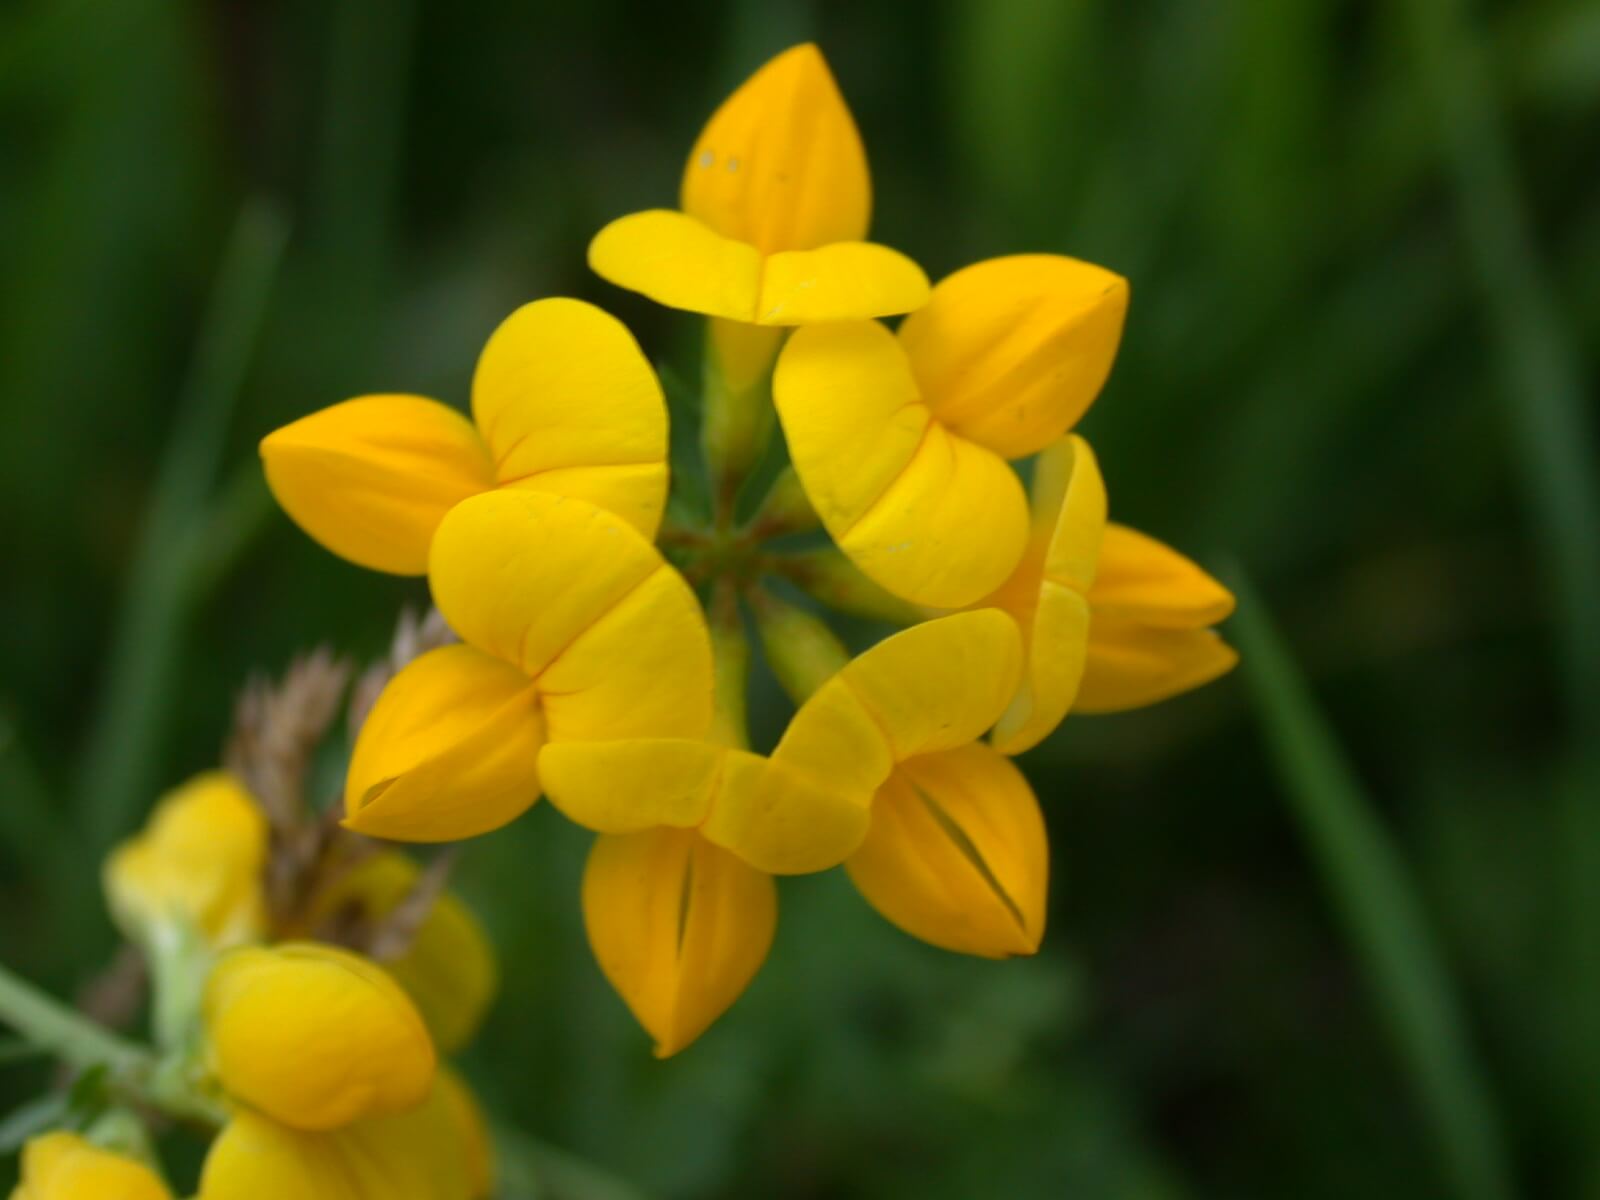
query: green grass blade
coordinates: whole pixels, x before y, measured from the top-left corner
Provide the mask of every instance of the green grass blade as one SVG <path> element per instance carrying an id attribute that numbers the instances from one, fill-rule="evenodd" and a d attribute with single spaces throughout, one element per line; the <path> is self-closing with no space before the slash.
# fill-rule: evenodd
<path id="1" fill-rule="evenodd" d="M 1506 1200 L 1514 1194 L 1501 1132 L 1443 961 L 1404 863 L 1341 752 L 1293 658 L 1249 584 L 1235 573 L 1231 583 L 1239 598 L 1239 612 L 1229 626 L 1241 654 L 1243 671 L 1286 797 L 1407 1072 L 1418 1103 L 1432 1129 L 1453 1194 L 1471 1200 Z"/>
<path id="2" fill-rule="evenodd" d="M 240 215 L 225 253 L 214 292 L 117 621 L 102 700 L 84 756 L 80 808 L 91 847 L 101 852 L 126 830 L 137 806 L 156 782 L 151 777 L 176 672 L 193 573 L 201 567 L 196 549 L 206 543 L 197 534 L 207 517 L 229 423 L 263 320 L 286 242 L 286 222 L 275 209 L 251 205 Z"/>

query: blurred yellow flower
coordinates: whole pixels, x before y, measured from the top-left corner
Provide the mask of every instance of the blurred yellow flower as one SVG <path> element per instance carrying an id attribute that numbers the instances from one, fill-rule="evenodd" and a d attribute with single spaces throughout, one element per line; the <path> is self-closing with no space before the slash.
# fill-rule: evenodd
<path id="1" fill-rule="evenodd" d="M 268 843 L 267 819 L 239 781 L 223 771 L 200 774 L 161 799 L 142 832 L 115 848 L 103 867 L 103 885 L 114 920 L 129 937 L 148 944 L 165 923 L 178 919 L 192 925 L 215 949 L 259 939 L 265 932 L 264 868 Z"/>
<path id="2" fill-rule="evenodd" d="M 1230 670 L 1237 663 L 1237 654 L 1210 628 L 1233 612 L 1234 598 L 1230 592 L 1190 560 L 1156 540 L 1126 526 L 1107 524 L 1093 584 L 1088 591 L 1090 615 L 1086 665 L 1074 709 L 1083 712 L 1114 712 L 1151 704 L 1205 684 Z"/>
<path id="3" fill-rule="evenodd" d="M 780 326 L 889 315 L 914 310 L 928 298 L 928 281 L 919 267 L 897 251 L 865 241 L 871 209 L 871 189 L 866 158 L 855 124 L 819 49 L 807 43 L 789 49 L 765 64 L 717 110 L 695 143 L 684 169 L 679 211 L 656 209 L 619 218 L 600 231 L 589 247 L 589 265 L 604 278 L 668 306 L 735 321 Z"/>
<path id="4" fill-rule="evenodd" d="M 11 1200 L 172 1200 L 172 1193 L 153 1170 L 141 1162 L 98 1147 L 74 1133 L 58 1131 L 34 1137 L 22 1148 L 19 1183 L 11 1195 Z"/>
<path id="5" fill-rule="evenodd" d="M 383 690 L 360 734 L 350 763 L 345 792 L 346 826 L 369 835 L 408 841 L 456 840 L 501 826 L 528 808 L 539 796 L 538 754 L 546 743 L 640 737 L 701 737 L 711 726 L 712 662 L 706 621 L 689 585 L 636 530 L 610 513 L 578 500 L 536 493 L 499 491 L 467 500 L 446 516 L 434 538 L 430 574 L 435 603 L 464 643 L 432 651 L 404 668 Z"/>
<path id="6" fill-rule="evenodd" d="M 411 996 L 442 1053 L 453 1053 L 471 1040 L 496 992 L 497 970 L 493 950 L 477 918 L 459 898 L 448 891 L 438 895 L 403 956 L 382 965 Z M 368 925 L 383 921 L 412 891 L 421 870 L 407 855 L 393 851 L 377 854 L 351 869 L 320 897 L 309 918 L 312 926 L 353 906 Z"/>
<path id="7" fill-rule="evenodd" d="M 430 1094 L 436 1072 L 436 1053 L 424 1022 L 406 993 L 377 965 L 353 953 L 318 943 L 303 942 L 234 950 L 219 960 L 206 985 L 203 1008 L 211 1068 L 228 1095 L 291 1128 L 313 1131 L 336 1129 L 366 1117 L 402 1112 L 420 1105 Z"/>
<path id="8" fill-rule="evenodd" d="M 267 436 L 260 444 L 267 480 L 281 507 L 318 543 L 359 565 L 404 576 L 426 571 L 430 542 L 439 522 L 456 503 L 495 488 L 530 490 L 585 500 L 613 512 L 649 538 L 655 535 L 667 492 L 667 414 L 659 382 L 632 336 L 620 322 L 590 304 L 557 297 L 525 305 L 500 324 L 481 355 L 472 386 L 472 421 L 438 401 L 410 395 L 372 395 L 345 401 L 289 424 Z"/>
<path id="9" fill-rule="evenodd" d="M 905 319 L 896 335 L 874 321 L 843 322 L 798 330 L 783 348 L 773 380 L 773 395 L 796 472 L 820 519 L 839 546 L 875 582 L 906 601 L 944 608 L 967 606 L 999 588 L 1018 566 L 1029 541 L 1028 506 L 1021 483 L 1006 461 L 1041 452 L 1064 435 L 1091 404 L 1109 374 L 1121 333 L 1129 293 L 1123 278 L 1096 266 L 1056 255 L 1025 255 L 981 261 L 940 281 L 927 305 Z"/>
<path id="10" fill-rule="evenodd" d="M 486 1200 L 484 1150 L 464 1122 L 459 1100 L 441 1074 L 438 1083 L 408 1111 L 393 1115 L 368 1117 L 333 1131 L 309 1132 L 291 1127 L 249 1110 L 238 1110 L 211 1147 L 202 1172 L 198 1200 Z"/>

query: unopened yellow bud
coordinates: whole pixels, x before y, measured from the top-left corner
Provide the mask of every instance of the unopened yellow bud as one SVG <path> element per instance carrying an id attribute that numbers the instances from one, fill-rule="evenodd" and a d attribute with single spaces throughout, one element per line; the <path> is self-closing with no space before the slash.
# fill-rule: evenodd
<path id="1" fill-rule="evenodd" d="M 78 1135 L 58 1130 L 30 1139 L 22 1151 L 19 1183 L 11 1200 L 171 1200 L 172 1194 L 155 1172 L 141 1162 L 95 1146 Z"/>
<path id="2" fill-rule="evenodd" d="M 222 958 L 207 983 L 203 1008 L 213 1070 L 228 1093 L 284 1124 L 302 1130 L 331 1130 L 368 1116 L 402 1112 L 427 1098 L 437 1070 L 434 1047 L 422 1018 L 404 990 L 380 967 L 350 952 L 315 943 L 288 943 L 271 948 L 242 948 Z"/>
<path id="3" fill-rule="evenodd" d="M 269 835 L 264 815 L 239 782 L 227 773 L 217 771 L 199 775 L 161 800 L 142 833 L 122 843 L 105 862 L 103 884 L 114 919 L 130 937 L 146 942 L 157 925 L 174 920 L 188 921 L 213 947 L 222 948 L 261 937 L 266 923 L 262 877 Z"/>

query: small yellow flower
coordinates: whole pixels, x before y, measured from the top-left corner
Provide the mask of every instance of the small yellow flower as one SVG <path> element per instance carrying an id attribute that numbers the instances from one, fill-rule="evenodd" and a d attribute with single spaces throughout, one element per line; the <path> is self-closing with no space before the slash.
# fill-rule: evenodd
<path id="1" fill-rule="evenodd" d="M 1115 712 L 1151 704 L 1210 682 L 1233 668 L 1239 656 L 1210 628 L 1233 612 L 1234 598 L 1230 592 L 1190 560 L 1155 539 L 1114 522 L 1106 527 L 1094 582 L 1087 594 L 1091 613 L 1085 672 L 1074 706 L 1080 712 Z"/>
<path id="2" fill-rule="evenodd" d="M 433 541 L 430 577 L 436 604 L 464 643 L 432 651 L 407 666 L 384 689 L 357 739 L 346 780 L 344 824 L 360 833 L 406 841 L 454 840 L 495 829 L 522 813 L 539 795 L 538 751 L 547 743 L 656 736 L 699 738 L 711 727 L 712 669 L 709 635 L 698 602 L 685 581 L 636 530 L 610 513 L 575 499 L 530 492 L 499 491 L 470 499 L 445 516 Z"/>
<path id="3" fill-rule="evenodd" d="M 128 936 L 146 943 L 164 923 L 177 919 L 191 924 L 212 946 L 219 949 L 261 938 L 265 927 L 265 904 L 262 878 L 269 836 L 265 817 L 243 786 L 229 774 L 217 771 L 201 774 L 161 799 L 142 832 L 124 842 L 106 859 L 102 882 L 114 919 Z"/>
<path id="4" fill-rule="evenodd" d="M 436 1073 L 436 1054 L 425 1024 L 407 994 L 380 967 L 352 953 L 319 943 L 286 943 L 270 948 L 242 948 L 222 957 L 207 982 L 203 1007 L 211 1067 L 227 1094 L 286 1126 L 311 1132 L 336 1129 L 366 1117 L 402 1112 L 420 1105 L 430 1094 Z"/>
<path id="5" fill-rule="evenodd" d="M 426 571 L 430 541 L 441 519 L 457 502 L 492 489 L 528 490 L 582 499 L 615 513 L 647 537 L 653 537 L 663 510 L 667 487 L 667 414 L 659 382 L 632 336 L 622 324 L 591 304 L 555 297 L 528 304 L 511 315 L 491 336 L 479 361 L 472 387 L 472 421 L 438 401 L 410 395 L 369 395 L 337 404 L 276 430 L 260 444 L 267 480 L 281 507 L 312 537 L 333 552 L 361 566 L 406 576 Z"/>
<path id="6" fill-rule="evenodd" d="M 922 271 L 904 255 L 865 240 L 872 204 L 866 157 L 852 117 L 818 48 L 808 44 L 791 48 L 767 63 L 717 110 L 694 145 L 683 173 L 680 211 L 652 210 L 620 218 L 602 229 L 589 246 L 589 264 L 600 276 L 668 306 L 740 322 L 782 326 L 890 315 L 914 310 L 928 298 L 928 282 Z"/>
<path id="7" fill-rule="evenodd" d="M 863 572 L 889 592 L 915 603 L 946 608 L 971 605 L 1001 586 L 1021 561 L 1029 538 L 1028 506 L 1021 483 L 1006 461 L 1040 452 L 1062 437 L 1090 405 L 1108 376 L 1121 333 L 1128 295 L 1125 280 L 1102 268 L 1056 255 L 1025 255 L 979 262 L 940 281 L 926 306 L 905 319 L 896 335 L 874 321 L 844 322 L 798 330 L 783 348 L 773 381 L 773 395 L 796 472 L 827 531 Z"/>
<path id="8" fill-rule="evenodd" d="M 22 1149 L 19 1182 L 10 1200 L 172 1200 L 172 1193 L 154 1171 L 141 1162 L 95 1146 L 76 1134 L 58 1131 L 31 1138 Z"/>
<path id="9" fill-rule="evenodd" d="M 498 986 L 494 952 L 477 918 L 457 896 L 447 891 L 437 898 L 403 956 L 384 963 L 385 969 L 410 994 L 442 1053 L 453 1053 L 472 1039 Z M 416 863 L 400 852 L 377 853 L 348 872 L 321 896 L 311 915 L 311 925 L 354 905 L 369 922 L 379 922 L 410 894 L 420 872 Z"/>
<path id="10" fill-rule="evenodd" d="M 581 889 L 587 937 L 603 973 L 654 1040 L 656 1057 L 670 1057 L 691 1043 L 741 995 L 766 958 L 776 929 L 777 897 L 773 878 L 690 830 L 665 827 L 597 837 L 588 859 Z"/>
<path id="11" fill-rule="evenodd" d="M 850 662 L 801 706 L 770 758 L 707 742 L 660 739 L 547 747 L 540 763 L 550 797 L 571 819 L 603 833 L 584 885 L 590 933 L 607 973 L 666 1053 L 681 1047 L 663 1031 L 683 995 L 696 996 L 694 1035 L 733 1001 L 764 956 L 766 943 L 751 914 L 767 919 L 754 894 L 762 874 L 815 871 L 846 861 L 861 892 L 892 921 L 935 944 L 993 957 L 1033 952 L 1042 936 L 1048 861 L 1043 824 L 1026 781 L 996 752 L 978 741 L 1010 704 L 1022 672 L 1022 645 L 1015 621 L 997 609 L 985 609 L 931 620 L 887 639 Z M 669 897 L 683 896 L 712 845 L 734 853 L 715 860 L 716 877 L 744 900 L 725 904 L 728 956 L 715 980 L 684 959 Z M 728 883 L 725 875 L 742 859 L 746 876 Z"/>
<path id="12" fill-rule="evenodd" d="M 438 1083 L 410 1110 L 394 1115 L 369 1117 L 330 1132 L 310 1132 L 296 1129 L 249 1110 L 239 1110 L 213 1144 L 204 1164 L 198 1200 L 485 1200 L 483 1148 L 470 1140 L 477 1135 L 464 1124 L 459 1096 L 453 1096 L 442 1072 Z"/>

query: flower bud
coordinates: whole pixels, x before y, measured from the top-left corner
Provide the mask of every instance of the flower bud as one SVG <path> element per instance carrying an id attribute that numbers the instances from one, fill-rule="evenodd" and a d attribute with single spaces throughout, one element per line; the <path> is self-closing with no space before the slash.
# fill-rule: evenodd
<path id="1" fill-rule="evenodd" d="M 228 1093 L 282 1123 L 301 1130 L 332 1130 L 364 1117 L 406 1111 L 426 1099 L 435 1077 L 436 1054 L 425 1025 L 411 999 L 382 968 L 352 953 L 318 943 L 286 943 L 277 947 L 239 949 L 221 959 L 205 987 L 204 1012 L 213 1070 Z"/>

